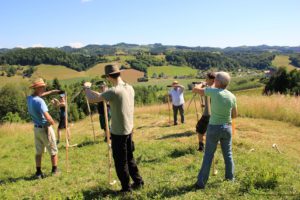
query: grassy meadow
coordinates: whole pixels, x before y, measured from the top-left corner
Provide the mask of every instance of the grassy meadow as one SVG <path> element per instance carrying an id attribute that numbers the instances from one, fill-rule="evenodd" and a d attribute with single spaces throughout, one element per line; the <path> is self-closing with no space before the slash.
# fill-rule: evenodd
<path id="1" fill-rule="evenodd" d="M 155 72 L 158 76 L 161 73 L 163 73 L 168 76 L 174 77 L 175 76 L 191 75 L 195 76 L 197 74 L 198 70 L 187 66 L 183 67 L 184 66 L 174 66 L 170 65 L 172 66 L 152 66 L 148 68 L 148 76 L 151 77 Z"/>
<path id="2" fill-rule="evenodd" d="M 5 124 L 0 127 L 0 199 L 254 199 L 300 199 L 300 166 L 299 137 L 300 129 L 299 118 L 300 108 L 299 99 L 295 97 L 276 96 L 266 97 L 256 95 L 253 89 L 246 92 L 236 93 L 239 107 L 239 117 L 235 120 L 236 132 L 233 138 L 233 151 L 236 181 L 232 183 L 224 181 L 224 165 L 219 146 L 216 155 L 216 165 L 219 172 L 216 176 L 210 176 L 206 190 L 195 190 L 193 186 L 195 182 L 204 154 L 196 151 L 197 141 L 195 132 L 196 116 L 195 108 L 193 104 L 186 113 L 186 123 L 178 126 L 168 126 L 168 106 L 164 104 L 141 107 L 135 107 L 135 129 L 134 138 L 136 145 L 135 156 L 145 183 L 145 187 L 126 196 L 117 195 L 115 191 L 120 189 L 119 181 L 115 186 L 109 186 L 107 182 L 108 171 L 107 160 L 107 146 L 103 141 L 103 133 L 99 130 L 98 115 L 93 116 L 97 133 L 96 143 L 93 143 L 92 130 L 89 117 L 83 120 L 71 125 L 72 137 L 71 143 L 78 143 L 77 147 L 69 148 L 69 172 L 66 172 L 64 143 L 59 144 L 59 166 L 62 172 L 59 177 L 50 177 L 51 164 L 47 153 L 43 159 L 43 170 L 47 176 L 44 180 L 33 180 L 31 176 L 35 173 L 34 160 L 34 149 L 32 124 Z M 280 155 L 272 146 L 275 142 L 282 153 Z M 117 180 L 115 172 L 113 172 L 113 178 Z M 197 105 L 199 109 L 199 101 Z"/>
<path id="3" fill-rule="evenodd" d="M 272 61 L 272 65 L 278 67 L 286 67 L 288 71 L 290 71 L 296 68 L 296 67 L 290 64 L 291 61 L 289 60 L 289 56 L 285 55 L 276 55 L 275 59 Z"/>

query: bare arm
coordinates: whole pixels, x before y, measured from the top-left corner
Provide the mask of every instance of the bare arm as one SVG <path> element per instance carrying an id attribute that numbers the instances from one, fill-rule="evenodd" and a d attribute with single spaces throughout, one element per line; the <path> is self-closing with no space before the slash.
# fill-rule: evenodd
<path id="1" fill-rule="evenodd" d="M 48 124 L 55 125 L 55 123 L 51 116 L 48 112 L 44 112 L 44 115 L 46 119 L 46 120 L 50 123 Z"/>
<path id="2" fill-rule="evenodd" d="M 231 114 L 232 118 L 236 118 L 238 115 L 237 106 L 236 106 L 232 108 Z"/>
<path id="3" fill-rule="evenodd" d="M 84 89 L 87 98 L 90 104 L 91 103 L 97 103 L 105 100 L 104 99 L 101 95 L 102 94 L 95 91 L 90 90 L 90 88 L 85 88 L 85 91 Z"/>
<path id="4" fill-rule="evenodd" d="M 199 84 L 195 86 L 192 91 L 193 93 L 197 93 L 201 95 L 202 96 L 206 95 L 204 94 L 205 88 L 204 89 L 202 84 Z"/>
<path id="5" fill-rule="evenodd" d="M 60 92 L 60 90 L 51 90 L 46 92 L 45 92 L 40 96 L 43 97 L 50 95 L 55 94 L 56 94 Z"/>

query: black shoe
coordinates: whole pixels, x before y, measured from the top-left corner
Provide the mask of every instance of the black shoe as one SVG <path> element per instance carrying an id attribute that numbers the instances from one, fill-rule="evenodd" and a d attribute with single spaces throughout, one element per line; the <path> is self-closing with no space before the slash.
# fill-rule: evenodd
<path id="1" fill-rule="evenodd" d="M 198 150 L 199 152 L 203 152 L 204 150 L 204 143 L 203 142 L 199 142 L 199 146 Z"/>
<path id="2" fill-rule="evenodd" d="M 142 182 L 139 183 L 135 183 L 131 184 L 131 188 L 134 189 L 132 190 L 139 189 L 143 188 L 144 184 L 143 180 Z"/>
<path id="3" fill-rule="evenodd" d="M 122 189 L 119 191 L 117 192 L 120 194 L 128 194 L 132 193 L 132 189 L 130 188 L 126 189 Z"/>
<path id="4" fill-rule="evenodd" d="M 60 142 L 60 140 L 57 140 L 56 142 L 57 146 Z"/>
<path id="5" fill-rule="evenodd" d="M 201 186 L 196 183 L 195 184 L 195 189 L 197 190 L 201 190 L 205 189 L 205 186 Z"/>
<path id="6" fill-rule="evenodd" d="M 59 169 L 55 169 L 57 170 L 51 172 L 51 175 L 54 176 L 58 176 L 62 173 L 61 172 Z"/>
<path id="7" fill-rule="evenodd" d="M 174 123 L 174 126 L 178 125 L 178 123 Z"/>
<path id="8" fill-rule="evenodd" d="M 43 179 L 45 177 L 43 173 L 41 172 L 36 172 L 35 176 L 33 176 L 37 179 Z"/>

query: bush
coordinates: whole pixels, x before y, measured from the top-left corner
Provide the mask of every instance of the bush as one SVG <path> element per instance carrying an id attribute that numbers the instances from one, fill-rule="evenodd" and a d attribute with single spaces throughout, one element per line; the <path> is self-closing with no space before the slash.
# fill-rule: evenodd
<path id="1" fill-rule="evenodd" d="M 5 116 L 1 118 L 1 122 L 8 123 L 13 123 L 22 122 L 22 120 L 19 115 L 20 114 L 16 113 L 8 112 Z"/>

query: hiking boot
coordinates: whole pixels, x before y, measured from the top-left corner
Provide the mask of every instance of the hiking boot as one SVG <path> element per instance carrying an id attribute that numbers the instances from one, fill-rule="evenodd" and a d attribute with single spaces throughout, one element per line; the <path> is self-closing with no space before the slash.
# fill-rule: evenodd
<path id="1" fill-rule="evenodd" d="M 199 146 L 198 150 L 199 152 L 203 152 L 204 150 L 204 143 L 203 142 L 199 142 Z"/>
<path id="2" fill-rule="evenodd" d="M 43 179 L 45 177 L 43 173 L 41 172 L 35 172 L 37 173 L 33 176 L 37 179 Z"/>
<path id="3" fill-rule="evenodd" d="M 143 188 L 144 184 L 143 180 L 142 182 L 139 183 L 135 183 L 131 184 L 131 188 L 134 190 Z"/>

